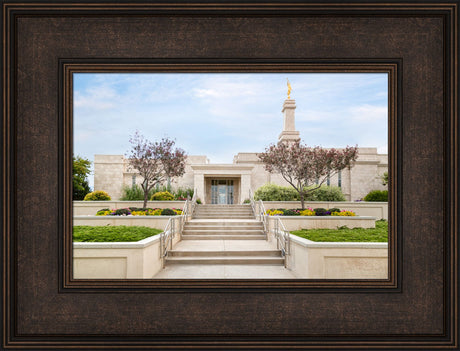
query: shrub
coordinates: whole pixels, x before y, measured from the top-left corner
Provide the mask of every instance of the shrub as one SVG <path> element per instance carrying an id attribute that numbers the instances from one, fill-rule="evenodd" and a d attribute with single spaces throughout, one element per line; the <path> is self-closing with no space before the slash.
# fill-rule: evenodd
<path id="1" fill-rule="evenodd" d="M 330 211 L 324 208 L 316 208 L 315 210 L 314 208 L 315 215 L 318 216 L 323 216 L 330 215 L 331 213 Z"/>
<path id="2" fill-rule="evenodd" d="M 250 203 L 250 199 L 245 199 L 243 202 L 243 204 L 247 204 Z"/>
<path id="3" fill-rule="evenodd" d="M 300 215 L 300 211 L 299 210 L 291 209 L 284 209 L 283 211 L 283 215 L 286 216 L 298 216 Z"/>
<path id="4" fill-rule="evenodd" d="M 131 214 L 131 211 L 130 210 L 126 208 L 121 208 L 123 209 L 117 209 L 114 211 L 114 215 L 118 216 L 129 215 Z"/>
<path id="5" fill-rule="evenodd" d="M 140 186 L 136 184 L 135 185 L 131 187 L 126 185 L 122 187 L 122 195 L 119 200 L 126 201 L 143 201 L 144 199 L 144 192 Z M 154 192 L 154 188 L 149 191 L 148 198 L 149 196 L 150 199 Z"/>
<path id="6" fill-rule="evenodd" d="M 332 213 L 331 214 L 335 212 L 339 212 L 342 211 L 338 208 L 332 208 L 328 210 Z"/>
<path id="7" fill-rule="evenodd" d="M 198 204 L 202 204 L 202 203 L 200 199 L 196 199 L 196 203 Z"/>
<path id="8" fill-rule="evenodd" d="M 146 211 L 150 208 L 135 207 L 129 207 L 128 209 L 131 211 Z"/>
<path id="9" fill-rule="evenodd" d="M 166 208 L 161 211 L 161 215 L 173 216 L 178 214 L 172 209 Z"/>
<path id="10" fill-rule="evenodd" d="M 333 186 L 321 186 L 321 187 L 317 189 L 312 192 L 308 193 L 306 197 L 306 201 L 346 201 L 346 200 L 341 190 L 341 188 Z"/>
<path id="11" fill-rule="evenodd" d="M 255 200 L 270 201 L 295 201 L 299 200 L 299 196 L 297 191 L 294 188 L 281 186 L 274 184 L 269 184 L 264 185 L 260 187 L 255 191 L 254 198 Z"/>
<path id="12" fill-rule="evenodd" d="M 174 199 L 174 195 L 167 191 L 162 191 L 164 192 L 158 192 L 152 195 L 151 200 L 158 201 L 173 201 Z"/>
<path id="13" fill-rule="evenodd" d="M 96 216 L 105 216 L 110 215 L 112 211 L 108 209 L 103 209 L 98 211 L 97 210 Z"/>
<path id="14" fill-rule="evenodd" d="M 177 188 L 173 193 L 175 200 L 185 200 L 188 198 L 193 198 L 194 192 L 195 191 L 191 188 L 187 188 L 183 189 L 184 188 Z"/>
<path id="15" fill-rule="evenodd" d="M 104 191 L 99 190 L 87 194 L 84 198 L 83 201 L 107 201 L 111 200 L 111 197 Z"/>
<path id="16" fill-rule="evenodd" d="M 387 202 L 388 200 L 388 190 L 372 190 L 374 191 L 370 191 L 364 198 L 364 201 L 377 202 Z"/>

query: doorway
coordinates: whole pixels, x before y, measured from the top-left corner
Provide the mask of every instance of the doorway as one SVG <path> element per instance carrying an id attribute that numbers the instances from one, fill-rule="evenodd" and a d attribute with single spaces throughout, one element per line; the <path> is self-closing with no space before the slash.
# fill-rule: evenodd
<path id="1" fill-rule="evenodd" d="M 234 204 L 234 184 L 233 180 L 220 179 L 216 179 L 211 181 L 211 204 Z"/>

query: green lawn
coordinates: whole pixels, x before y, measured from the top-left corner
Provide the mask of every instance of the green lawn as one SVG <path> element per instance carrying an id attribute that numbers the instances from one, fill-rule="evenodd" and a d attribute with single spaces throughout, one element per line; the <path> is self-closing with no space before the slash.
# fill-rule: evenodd
<path id="1" fill-rule="evenodd" d="M 385 220 L 376 221 L 376 228 L 367 229 L 359 228 L 350 229 L 342 226 L 340 229 L 306 229 L 290 232 L 293 234 L 306 239 L 317 242 L 388 242 L 388 222 Z"/>
<path id="2" fill-rule="evenodd" d="M 73 226 L 73 242 L 133 242 L 141 240 L 151 236 L 156 235 L 162 232 L 162 230 L 141 226 Z"/>

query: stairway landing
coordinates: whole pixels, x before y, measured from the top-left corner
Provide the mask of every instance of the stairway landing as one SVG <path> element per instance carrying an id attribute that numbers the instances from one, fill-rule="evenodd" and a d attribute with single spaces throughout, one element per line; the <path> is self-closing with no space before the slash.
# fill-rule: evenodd
<path id="1" fill-rule="evenodd" d="M 152 278 L 159 279 L 274 279 L 291 279 L 295 278 L 292 272 L 284 268 L 284 260 L 281 256 L 281 252 L 276 247 L 276 243 L 267 241 L 263 231 L 263 224 L 255 219 L 252 209 L 249 205 L 199 205 L 195 211 L 193 219 L 187 222 L 182 233 L 182 240 L 170 250 L 166 262 L 166 267 Z"/>

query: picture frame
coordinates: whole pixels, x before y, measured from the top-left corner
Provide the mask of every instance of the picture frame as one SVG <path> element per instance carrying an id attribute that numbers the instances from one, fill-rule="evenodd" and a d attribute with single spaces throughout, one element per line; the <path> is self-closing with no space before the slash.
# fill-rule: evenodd
<path id="1" fill-rule="evenodd" d="M 4 47 L 2 59 L 3 89 L 2 217 L 3 231 L 3 339 L 3 349 L 82 349 L 286 349 L 415 348 L 419 349 L 458 348 L 458 190 L 457 186 L 458 170 L 458 2 L 451 0 L 438 5 L 412 1 L 389 3 L 370 1 L 351 4 L 303 2 L 203 3 L 94 2 L 74 3 L 63 1 L 18 3 L 6 0 L 2 5 Z M 277 282 L 266 280 L 199 280 L 195 281 L 73 280 L 71 272 L 71 125 L 71 70 L 86 68 L 101 71 L 107 70 L 216 71 L 359 71 L 385 68 L 390 74 L 389 94 L 390 222 L 390 269 L 389 280 L 284 280 Z"/>

